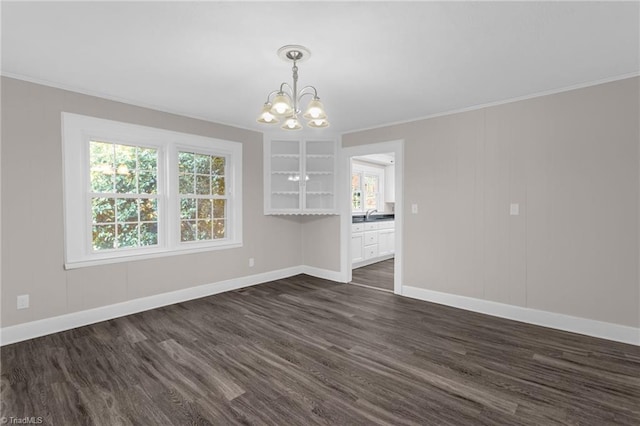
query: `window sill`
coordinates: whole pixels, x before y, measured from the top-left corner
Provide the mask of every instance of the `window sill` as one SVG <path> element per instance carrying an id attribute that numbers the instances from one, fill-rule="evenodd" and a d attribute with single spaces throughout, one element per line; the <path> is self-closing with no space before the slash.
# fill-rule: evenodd
<path id="1" fill-rule="evenodd" d="M 92 259 L 68 262 L 65 262 L 64 267 L 65 270 L 70 270 L 94 266 L 130 262 L 166 257 L 190 254 L 227 249 L 239 248 L 243 246 L 243 242 L 236 242 L 223 245 L 173 250 L 167 250 L 134 255 L 129 254 L 116 257 L 112 257 L 99 259 Z"/>

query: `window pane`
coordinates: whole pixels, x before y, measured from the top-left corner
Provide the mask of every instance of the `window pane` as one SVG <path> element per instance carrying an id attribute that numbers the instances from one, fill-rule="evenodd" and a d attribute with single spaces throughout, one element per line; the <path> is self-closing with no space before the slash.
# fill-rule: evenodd
<path id="1" fill-rule="evenodd" d="M 179 176 L 179 194 L 194 194 L 194 174 L 184 174 Z"/>
<path id="2" fill-rule="evenodd" d="M 376 209 L 378 205 L 377 201 L 378 197 L 378 176 L 364 176 L 365 196 L 365 207 L 367 210 L 372 209 Z"/>
<path id="3" fill-rule="evenodd" d="M 138 177 L 139 193 L 144 194 L 157 194 L 157 176 L 156 172 L 142 171 L 138 173 Z"/>
<path id="4" fill-rule="evenodd" d="M 361 190 L 360 189 L 360 174 L 356 173 L 352 174 L 352 190 L 357 191 Z"/>
<path id="5" fill-rule="evenodd" d="M 118 222 L 138 222 L 138 200 L 134 198 L 127 198 L 125 199 L 116 199 L 116 216 Z"/>
<path id="6" fill-rule="evenodd" d="M 194 173 L 194 167 L 195 161 L 193 153 L 179 152 L 178 155 L 178 167 L 180 173 Z"/>
<path id="7" fill-rule="evenodd" d="M 226 200 L 221 200 L 217 199 L 219 200 L 213 200 L 213 217 L 217 219 L 221 219 L 226 217 Z"/>
<path id="8" fill-rule="evenodd" d="M 147 148 L 138 148 L 138 170 L 157 171 L 157 149 Z"/>
<path id="9" fill-rule="evenodd" d="M 108 168 L 102 171 L 95 171 L 92 169 L 90 177 L 91 181 L 91 188 L 92 192 L 100 193 L 102 192 L 106 193 L 110 193 L 114 192 L 114 171 Z"/>
<path id="10" fill-rule="evenodd" d="M 137 193 L 136 176 L 135 171 L 129 171 L 126 166 L 120 167 L 120 165 L 116 171 L 116 193 Z"/>
<path id="11" fill-rule="evenodd" d="M 93 223 L 107 223 L 115 221 L 115 199 L 111 198 L 92 198 L 92 215 Z"/>
<path id="12" fill-rule="evenodd" d="M 212 176 L 211 179 L 211 193 L 215 195 L 225 195 L 225 178 L 222 176 Z"/>
<path id="13" fill-rule="evenodd" d="M 158 217 L 157 208 L 157 199 L 140 199 L 140 221 L 157 221 Z"/>
<path id="14" fill-rule="evenodd" d="M 197 240 L 208 240 L 212 239 L 212 220 L 197 220 Z"/>
<path id="15" fill-rule="evenodd" d="M 211 166 L 211 171 L 212 175 L 224 176 L 225 172 L 225 158 L 223 157 L 212 157 L 211 162 L 212 168 Z"/>
<path id="16" fill-rule="evenodd" d="M 205 195 L 211 194 L 210 193 L 210 179 L 209 175 L 204 176 L 202 175 L 197 175 L 196 178 L 196 194 Z"/>
<path id="17" fill-rule="evenodd" d="M 96 250 L 113 249 L 115 245 L 115 225 L 94 225 L 92 231 L 92 241 L 93 249 Z"/>
<path id="18" fill-rule="evenodd" d="M 181 203 L 180 208 L 180 215 L 181 219 L 196 219 L 196 199 L 188 198 L 190 199 L 181 199 L 180 202 Z"/>
<path id="19" fill-rule="evenodd" d="M 208 155 L 195 154 L 195 169 L 196 173 L 209 175 L 211 173 L 210 158 L 212 158 Z"/>
<path id="20" fill-rule="evenodd" d="M 212 216 L 212 205 L 211 200 L 207 199 L 198 199 L 197 202 L 197 218 L 200 219 L 210 219 Z"/>
<path id="21" fill-rule="evenodd" d="M 113 144 L 93 141 L 90 141 L 90 167 L 91 171 L 98 171 L 107 172 L 114 169 L 114 149 Z"/>
<path id="22" fill-rule="evenodd" d="M 196 231 L 196 221 L 181 221 L 181 242 L 191 241 L 195 241 Z"/>
<path id="23" fill-rule="evenodd" d="M 117 224 L 117 247 L 134 247 L 138 245 L 138 224 Z"/>
<path id="24" fill-rule="evenodd" d="M 213 229 L 213 237 L 214 239 L 225 238 L 226 236 L 225 224 L 226 220 L 214 220 Z"/>
<path id="25" fill-rule="evenodd" d="M 377 193 L 378 189 L 378 180 L 377 176 L 365 176 L 364 182 L 365 184 L 365 191 L 367 195 Z"/>
<path id="26" fill-rule="evenodd" d="M 151 222 L 145 223 L 140 224 L 140 245 L 143 246 L 157 245 L 158 241 L 157 222 Z"/>
<path id="27" fill-rule="evenodd" d="M 124 170 L 133 171 L 137 169 L 136 154 L 136 147 L 126 145 L 114 144 L 115 150 L 115 164 L 117 170 Z"/>
<path id="28" fill-rule="evenodd" d="M 362 196 L 360 191 L 354 191 L 352 194 L 352 209 L 355 210 L 361 210 L 362 208 Z"/>

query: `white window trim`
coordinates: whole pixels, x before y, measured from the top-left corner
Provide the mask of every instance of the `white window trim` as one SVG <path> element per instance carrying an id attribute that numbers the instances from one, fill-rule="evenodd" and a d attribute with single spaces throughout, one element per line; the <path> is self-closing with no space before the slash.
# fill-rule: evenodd
<path id="1" fill-rule="evenodd" d="M 62 118 L 64 222 L 65 228 L 65 269 L 72 269 L 87 266 L 130 261 L 223 249 L 242 247 L 242 147 L 241 143 L 170 131 L 63 112 Z M 158 148 L 158 245 L 153 247 L 133 248 L 97 253 L 90 250 L 91 209 L 86 201 L 89 185 L 88 177 L 89 161 L 88 143 L 90 139 Z M 225 167 L 226 185 L 228 196 L 227 237 L 223 239 L 184 243 L 180 243 L 177 154 L 178 150 L 192 150 L 206 154 L 226 156 L 227 160 Z"/>

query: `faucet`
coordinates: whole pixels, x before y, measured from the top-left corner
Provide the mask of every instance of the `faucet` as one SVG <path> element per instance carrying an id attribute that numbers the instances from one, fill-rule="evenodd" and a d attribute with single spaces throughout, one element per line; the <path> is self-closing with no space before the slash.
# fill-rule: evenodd
<path id="1" fill-rule="evenodd" d="M 377 209 L 369 209 L 371 210 L 367 210 L 365 216 L 365 220 L 368 220 L 370 215 L 376 212 L 378 212 Z"/>

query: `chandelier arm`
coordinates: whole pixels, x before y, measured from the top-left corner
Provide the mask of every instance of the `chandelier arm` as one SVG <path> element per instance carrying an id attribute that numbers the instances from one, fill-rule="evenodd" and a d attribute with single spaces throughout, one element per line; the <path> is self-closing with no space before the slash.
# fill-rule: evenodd
<path id="1" fill-rule="evenodd" d="M 314 90 L 313 91 L 314 98 L 318 98 L 316 87 L 309 85 L 301 89 L 299 93 L 299 97 L 297 98 L 302 99 L 302 98 L 304 95 L 311 94 L 311 92 L 304 92 L 308 89 Z"/>
<path id="2" fill-rule="evenodd" d="M 267 95 L 267 98 L 265 103 L 269 103 L 270 101 L 271 96 L 274 94 L 279 93 L 277 92 L 279 91 L 275 90 L 271 92 Z"/>
<path id="3" fill-rule="evenodd" d="M 283 82 L 280 86 L 279 92 L 285 94 L 291 98 L 291 95 L 283 90 L 285 86 L 292 92 L 293 92 L 293 90 L 290 85 L 286 82 Z"/>

